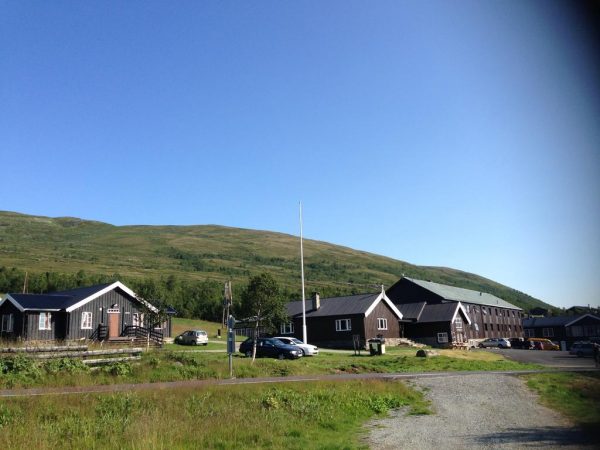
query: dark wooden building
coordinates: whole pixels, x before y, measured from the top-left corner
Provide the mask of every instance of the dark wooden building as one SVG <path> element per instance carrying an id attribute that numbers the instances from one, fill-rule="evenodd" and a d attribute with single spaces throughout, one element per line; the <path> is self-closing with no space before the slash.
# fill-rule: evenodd
<path id="1" fill-rule="evenodd" d="M 507 338 L 524 336 L 522 324 L 523 310 L 495 296 L 487 293 L 420 280 L 403 277 L 386 291 L 387 295 L 404 315 L 405 313 L 405 305 L 423 303 L 428 306 L 460 303 L 469 320 L 462 323 L 463 330 L 455 330 L 456 337 L 466 340 L 499 337 Z M 409 330 L 405 324 L 405 337 L 412 338 L 411 333 L 416 333 L 416 329 L 421 325 L 412 323 Z M 432 333 L 427 339 L 431 341 L 437 337 Z M 419 331 L 417 334 L 422 335 Z"/>
<path id="2" fill-rule="evenodd" d="M 427 345 L 441 347 L 449 347 L 456 344 L 466 344 L 468 340 L 466 331 L 472 322 L 461 302 L 454 302 L 431 304 L 423 302 L 398 305 L 403 317 L 401 324 L 403 336 Z"/>
<path id="3" fill-rule="evenodd" d="M 118 281 L 113 283 L 80 288 L 47 294 L 7 294 L 0 304 L 0 337 L 8 339 L 17 339 L 29 341 L 67 340 L 117 338 L 127 330 L 134 328 L 150 327 L 167 337 L 171 336 L 171 317 L 164 324 L 148 324 L 144 317 L 145 311 L 158 311 L 154 306 L 139 297 L 125 285 Z"/>
<path id="4" fill-rule="evenodd" d="M 600 340 L 600 317 L 592 314 L 585 314 L 576 316 L 571 315 L 567 316 L 539 317 L 524 319 L 523 324 L 525 337 L 547 338 L 553 341 L 560 343 L 564 341 L 568 350 L 575 341 Z"/>
<path id="5" fill-rule="evenodd" d="M 403 315 L 383 292 L 373 294 L 364 294 L 320 299 L 318 293 L 305 302 L 307 337 L 310 343 L 325 347 L 338 348 L 352 348 L 354 336 L 359 336 L 362 346 L 366 345 L 366 341 L 371 338 L 382 337 L 389 339 L 400 337 L 399 321 Z M 282 335 L 290 335 L 302 340 L 302 301 L 294 301 L 286 305 L 290 322 L 282 325 L 280 331 Z"/>

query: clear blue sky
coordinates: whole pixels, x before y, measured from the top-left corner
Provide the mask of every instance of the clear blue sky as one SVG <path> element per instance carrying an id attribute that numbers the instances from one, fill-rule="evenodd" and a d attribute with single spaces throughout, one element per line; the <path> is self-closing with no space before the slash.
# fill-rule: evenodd
<path id="1" fill-rule="evenodd" d="M 1 0 L 0 5 L 0 161 L 3 176 L 0 209 L 47 216 L 73 216 L 119 224 L 217 224 L 298 234 L 298 201 L 304 202 L 305 236 L 424 265 L 446 266 L 477 273 L 559 306 L 600 303 L 600 65 L 593 27 L 567 2 L 545 1 L 411 1 L 270 1 L 112 1 L 45 1 Z"/>

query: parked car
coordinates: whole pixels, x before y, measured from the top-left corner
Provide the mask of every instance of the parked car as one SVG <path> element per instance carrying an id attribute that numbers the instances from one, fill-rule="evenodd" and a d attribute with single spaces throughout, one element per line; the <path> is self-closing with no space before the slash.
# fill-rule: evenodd
<path id="1" fill-rule="evenodd" d="M 208 343 L 208 335 L 206 331 L 200 330 L 188 330 L 174 338 L 174 342 L 177 344 L 186 345 L 202 345 L 206 346 Z"/>
<path id="2" fill-rule="evenodd" d="M 256 357 L 271 357 L 281 359 L 294 359 L 302 357 L 303 351 L 298 346 L 286 344 L 279 340 L 274 338 L 257 338 Z M 240 344 L 239 351 L 248 357 L 252 357 L 253 345 L 253 338 L 248 338 Z"/>
<path id="3" fill-rule="evenodd" d="M 479 347 L 482 348 L 494 347 L 501 348 L 510 348 L 511 344 L 508 339 L 502 338 L 488 338 L 479 343 Z"/>
<path id="4" fill-rule="evenodd" d="M 319 351 L 317 346 L 310 344 L 305 344 L 300 340 L 294 337 L 274 337 L 277 339 L 288 345 L 294 345 L 298 347 L 302 350 L 304 356 L 314 356 L 318 355 Z"/>
<path id="5" fill-rule="evenodd" d="M 533 344 L 526 338 L 510 338 L 509 341 L 511 345 L 511 348 L 520 349 L 533 349 Z"/>
<path id="6" fill-rule="evenodd" d="M 560 350 L 560 346 L 557 344 L 546 338 L 528 338 L 529 341 L 533 343 L 533 348 L 537 350 Z"/>
<path id="7" fill-rule="evenodd" d="M 576 356 L 581 357 L 587 356 L 592 357 L 594 356 L 594 347 L 593 343 L 589 342 L 583 342 L 579 341 L 574 343 L 569 352 L 571 354 Z"/>

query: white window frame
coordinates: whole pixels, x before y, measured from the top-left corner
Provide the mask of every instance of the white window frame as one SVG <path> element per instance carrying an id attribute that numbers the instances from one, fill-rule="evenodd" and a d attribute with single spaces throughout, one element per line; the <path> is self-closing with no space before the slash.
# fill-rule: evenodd
<path id="1" fill-rule="evenodd" d="M 463 322 L 461 318 L 460 317 L 456 317 L 454 321 L 455 327 L 458 330 L 462 330 L 463 328 Z"/>
<path id="2" fill-rule="evenodd" d="M 448 333 L 446 332 L 439 332 L 441 333 L 437 333 L 437 342 L 440 343 L 448 343 Z"/>
<path id="3" fill-rule="evenodd" d="M 137 313 L 132 313 L 132 326 L 143 327 L 144 315 L 143 313 L 135 312 Z"/>
<path id="4" fill-rule="evenodd" d="M 542 335 L 545 339 L 546 338 L 554 337 L 554 329 L 552 328 L 543 328 L 542 331 Z"/>
<path id="5" fill-rule="evenodd" d="M 280 330 L 281 334 L 293 334 L 295 330 L 294 329 L 294 324 L 293 322 L 290 322 L 286 323 L 282 323 L 280 326 Z"/>
<path id="6" fill-rule="evenodd" d="M 13 315 L 11 312 L 10 314 L 6 314 L 2 315 L 2 320 L 1 327 L 0 331 L 5 332 L 13 332 L 14 320 Z"/>
<path id="7" fill-rule="evenodd" d="M 51 330 L 51 323 L 52 313 L 48 312 L 40 312 L 39 316 L 38 325 L 38 329 L 41 330 Z"/>
<path id="8" fill-rule="evenodd" d="M 522 331 L 524 332 L 524 336 L 529 338 L 534 337 L 535 337 L 535 330 L 532 328 L 526 328 Z"/>
<path id="9" fill-rule="evenodd" d="M 348 319 L 336 319 L 335 322 L 335 327 L 337 332 L 351 331 L 351 319 L 347 318 Z M 344 324 L 344 327 L 342 327 L 342 324 Z"/>
<path id="10" fill-rule="evenodd" d="M 387 319 L 388 318 L 377 318 L 377 329 L 380 330 L 388 330 Z"/>
<path id="11" fill-rule="evenodd" d="M 92 312 L 87 311 L 83 311 L 82 313 L 81 320 L 81 329 L 92 329 Z"/>

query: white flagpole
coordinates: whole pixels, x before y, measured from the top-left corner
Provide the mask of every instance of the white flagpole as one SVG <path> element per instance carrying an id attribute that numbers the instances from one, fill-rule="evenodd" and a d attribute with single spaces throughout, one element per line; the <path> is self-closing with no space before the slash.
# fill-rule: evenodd
<path id="1" fill-rule="evenodd" d="M 299 205 L 300 217 L 300 247 L 301 265 L 301 269 L 302 301 L 302 315 L 303 323 L 302 321 L 303 341 L 306 345 L 307 342 L 306 312 L 305 303 L 305 288 L 304 277 L 303 254 L 303 237 L 302 214 L 302 204 L 300 201 Z"/>

